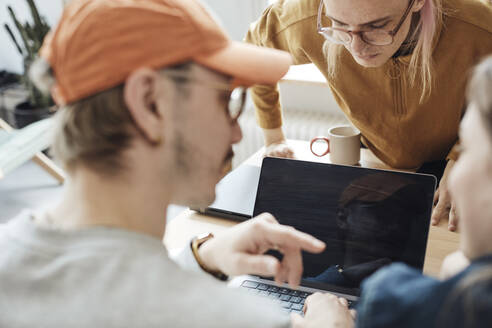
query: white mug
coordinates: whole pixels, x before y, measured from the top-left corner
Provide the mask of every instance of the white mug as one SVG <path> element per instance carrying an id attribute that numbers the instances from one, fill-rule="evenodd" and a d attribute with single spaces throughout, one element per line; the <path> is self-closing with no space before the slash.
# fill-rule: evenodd
<path id="1" fill-rule="evenodd" d="M 328 137 L 322 136 L 316 137 L 311 140 L 310 147 L 312 153 L 317 156 L 320 157 L 330 154 L 330 159 L 331 163 L 345 165 L 355 165 L 359 163 L 360 159 L 360 131 L 353 127 L 347 125 L 345 126 L 339 126 L 331 128 L 328 133 Z M 313 146 L 319 143 L 324 143 L 323 151 L 314 151 Z"/>

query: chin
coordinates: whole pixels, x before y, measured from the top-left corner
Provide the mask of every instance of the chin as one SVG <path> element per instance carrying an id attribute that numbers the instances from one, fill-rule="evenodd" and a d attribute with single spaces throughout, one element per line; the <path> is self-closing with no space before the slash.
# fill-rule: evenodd
<path id="1" fill-rule="evenodd" d="M 209 206 L 214 202 L 216 198 L 215 189 L 213 191 L 205 194 L 205 193 L 202 194 L 189 200 L 185 205 L 194 208 L 204 209 Z"/>
<path id="2" fill-rule="evenodd" d="M 382 66 L 388 60 L 383 60 L 382 54 L 378 54 L 372 57 L 364 58 L 356 56 L 353 55 L 354 60 L 360 65 L 367 68 L 374 68 Z"/>

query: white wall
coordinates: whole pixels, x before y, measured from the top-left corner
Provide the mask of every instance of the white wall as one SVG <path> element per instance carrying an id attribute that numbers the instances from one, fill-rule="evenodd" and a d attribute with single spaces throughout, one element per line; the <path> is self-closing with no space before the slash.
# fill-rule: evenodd
<path id="1" fill-rule="evenodd" d="M 204 2 L 215 12 L 232 39 L 237 40 L 242 40 L 246 34 L 250 23 L 258 19 L 264 9 L 268 5 L 268 0 L 201 0 Z"/>
<path id="2" fill-rule="evenodd" d="M 30 11 L 25 0 L 0 0 L 0 70 L 4 69 L 20 73 L 22 70 L 22 58 L 6 31 L 3 25 L 7 23 L 15 34 L 17 30 L 14 25 L 7 10 L 7 6 L 10 5 L 16 14 L 19 21 L 24 22 L 31 17 L 30 15 Z M 35 2 L 41 15 L 45 17 L 50 25 L 53 26 L 57 22 L 62 10 L 62 0 L 35 0 Z M 22 44 L 20 36 L 17 41 Z"/>

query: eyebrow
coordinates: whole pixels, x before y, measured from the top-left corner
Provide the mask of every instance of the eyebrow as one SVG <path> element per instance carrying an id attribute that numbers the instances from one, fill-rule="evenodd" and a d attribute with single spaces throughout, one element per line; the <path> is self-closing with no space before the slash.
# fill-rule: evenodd
<path id="1" fill-rule="evenodd" d="M 382 22 L 391 18 L 391 16 L 386 16 L 382 18 L 381 18 L 368 22 L 361 24 L 357 24 L 361 26 L 366 26 L 381 22 Z M 330 20 L 334 21 L 339 24 L 344 25 L 349 25 L 336 19 L 328 15 L 326 15 Z"/>

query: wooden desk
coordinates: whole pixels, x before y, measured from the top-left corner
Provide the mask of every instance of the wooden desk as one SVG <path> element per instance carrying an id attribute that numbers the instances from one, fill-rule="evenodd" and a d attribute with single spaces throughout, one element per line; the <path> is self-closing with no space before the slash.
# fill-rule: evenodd
<path id="1" fill-rule="evenodd" d="M 183 247 L 187 245 L 191 238 L 199 234 L 211 232 L 215 234 L 219 234 L 238 222 L 202 215 L 190 210 L 186 210 L 167 224 L 164 240 L 165 245 L 169 249 Z M 459 234 L 447 230 L 447 222 L 441 222 L 440 226 L 431 226 L 430 230 L 424 266 L 424 273 L 435 276 L 439 274 L 440 267 L 445 256 L 459 248 Z M 319 158 L 311 154 L 308 143 L 304 141 L 299 141 L 289 140 L 289 144 L 294 148 L 297 158 L 307 160 L 322 162 L 329 162 L 329 157 Z M 361 165 L 365 167 L 382 168 L 389 168 L 370 152 L 364 148 L 361 152 Z M 260 165 L 264 150 L 261 149 L 250 157 L 245 163 L 251 165 Z"/>

